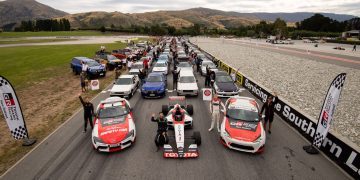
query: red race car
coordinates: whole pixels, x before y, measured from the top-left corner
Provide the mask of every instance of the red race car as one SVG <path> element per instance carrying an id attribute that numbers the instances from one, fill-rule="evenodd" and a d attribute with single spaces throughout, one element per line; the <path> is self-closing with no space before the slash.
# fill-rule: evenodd
<path id="1" fill-rule="evenodd" d="M 103 101 L 101 101 L 97 108 L 97 113 L 96 118 L 94 122 L 94 127 L 92 131 L 92 142 L 95 149 L 101 152 L 109 152 L 118 151 L 128 147 L 132 145 L 135 141 L 136 136 L 136 132 L 135 125 L 129 102 L 125 99 L 118 97 L 110 97 Z"/>

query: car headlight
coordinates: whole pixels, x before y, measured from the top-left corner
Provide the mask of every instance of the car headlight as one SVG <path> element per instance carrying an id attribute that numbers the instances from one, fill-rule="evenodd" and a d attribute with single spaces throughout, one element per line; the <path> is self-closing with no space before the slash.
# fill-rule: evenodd
<path id="1" fill-rule="evenodd" d="M 124 139 L 126 139 L 130 137 L 134 136 L 134 130 L 131 130 L 126 136 Z"/>
<path id="2" fill-rule="evenodd" d="M 103 142 L 99 137 L 94 136 L 93 139 L 93 140 L 95 144 L 99 143 L 104 144 L 104 140 Z"/>
<path id="3" fill-rule="evenodd" d="M 130 91 L 125 91 L 125 94 L 130 94 L 132 92 Z"/>
<path id="4" fill-rule="evenodd" d="M 224 132 L 223 130 L 223 135 L 227 137 L 230 137 L 229 133 L 227 132 L 226 127 Z"/>
<path id="5" fill-rule="evenodd" d="M 252 142 L 257 143 L 261 142 L 262 138 L 261 134 Z"/>

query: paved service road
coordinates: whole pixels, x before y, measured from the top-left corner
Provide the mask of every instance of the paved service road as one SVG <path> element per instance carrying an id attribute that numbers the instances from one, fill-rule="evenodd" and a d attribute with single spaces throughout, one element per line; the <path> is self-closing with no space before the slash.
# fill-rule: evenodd
<path id="1" fill-rule="evenodd" d="M 163 159 L 161 151 L 157 152 L 153 141 L 156 131 L 157 125 L 150 121 L 151 114 L 161 111 L 161 104 L 167 104 L 167 98 L 152 100 L 143 100 L 138 92 L 130 101 L 133 107 L 137 132 L 136 144 L 128 149 L 114 153 L 98 153 L 92 148 L 90 132 L 82 134 L 83 122 L 82 111 L 76 113 L 73 117 L 4 175 L 1 179 L 64 179 L 68 180 L 73 179 L 178 179 L 321 179 L 334 180 L 349 179 L 340 170 L 322 155 L 311 156 L 305 153 L 301 147 L 307 143 L 284 122 L 277 117 L 274 121 L 273 133 L 268 136 L 265 152 L 261 154 L 249 154 L 226 149 L 219 141 L 219 136 L 215 131 L 209 132 L 210 120 L 208 104 L 203 101 L 201 96 L 188 98 L 188 103 L 194 105 L 194 130 L 201 131 L 202 143 L 199 149 L 200 155 L 199 159 Z M 102 93 L 92 101 L 96 105 L 110 95 L 107 93 Z M 172 77 L 168 74 L 168 88 L 172 89 Z M 203 87 L 204 78 L 197 75 L 199 85 Z M 251 96 L 247 91 L 243 95 Z M 192 130 L 186 132 L 189 136 Z M 170 91 L 167 95 L 173 95 Z"/>
<path id="2" fill-rule="evenodd" d="M 258 41 L 252 42 L 242 40 L 228 39 L 224 39 L 224 42 L 231 43 L 233 43 L 240 46 L 246 46 L 248 47 L 249 45 L 255 47 L 259 49 L 266 50 L 272 52 L 284 54 L 299 57 L 321 62 L 338 65 L 340 66 L 352 68 L 356 69 L 360 69 L 360 58 L 356 56 L 351 56 L 333 53 L 316 51 L 316 50 L 311 51 L 307 52 L 307 51 L 303 49 L 295 48 L 291 47 L 291 45 L 279 45 L 267 43 L 255 43 Z"/>

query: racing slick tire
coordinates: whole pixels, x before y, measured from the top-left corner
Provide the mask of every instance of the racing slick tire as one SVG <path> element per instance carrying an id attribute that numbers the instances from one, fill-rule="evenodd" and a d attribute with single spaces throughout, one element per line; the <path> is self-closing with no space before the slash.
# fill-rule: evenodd
<path id="1" fill-rule="evenodd" d="M 189 114 L 189 115 L 193 115 L 193 111 L 194 113 L 193 109 L 193 105 L 187 105 L 186 110 Z"/>
<path id="2" fill-rule="evenodd" d="M 194 131 L 193 133 L 193 137 L 196 145 L 197 144 L 199 147 L 201 144 L 201 136 L 199 131 Z"/>
<path id="3" fill-rule="evenodd" d="M 165 116 L 168 114 L 169 110 L 168 105 L 162 105 L 162 111 L 161 111 L 164 115 Z"/>

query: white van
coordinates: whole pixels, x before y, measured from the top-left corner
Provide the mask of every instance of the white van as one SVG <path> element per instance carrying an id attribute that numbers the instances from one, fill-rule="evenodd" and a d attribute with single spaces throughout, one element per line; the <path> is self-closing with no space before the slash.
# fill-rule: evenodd
<path id="1" fill-rule="evenodd" d="M 198 96 L 199 92 L 199 87 L 198 89 L 197 81 L 192 71 L 180 71 L 177 84 L 177 94 L 180 95 L 191 95 Z"/>

